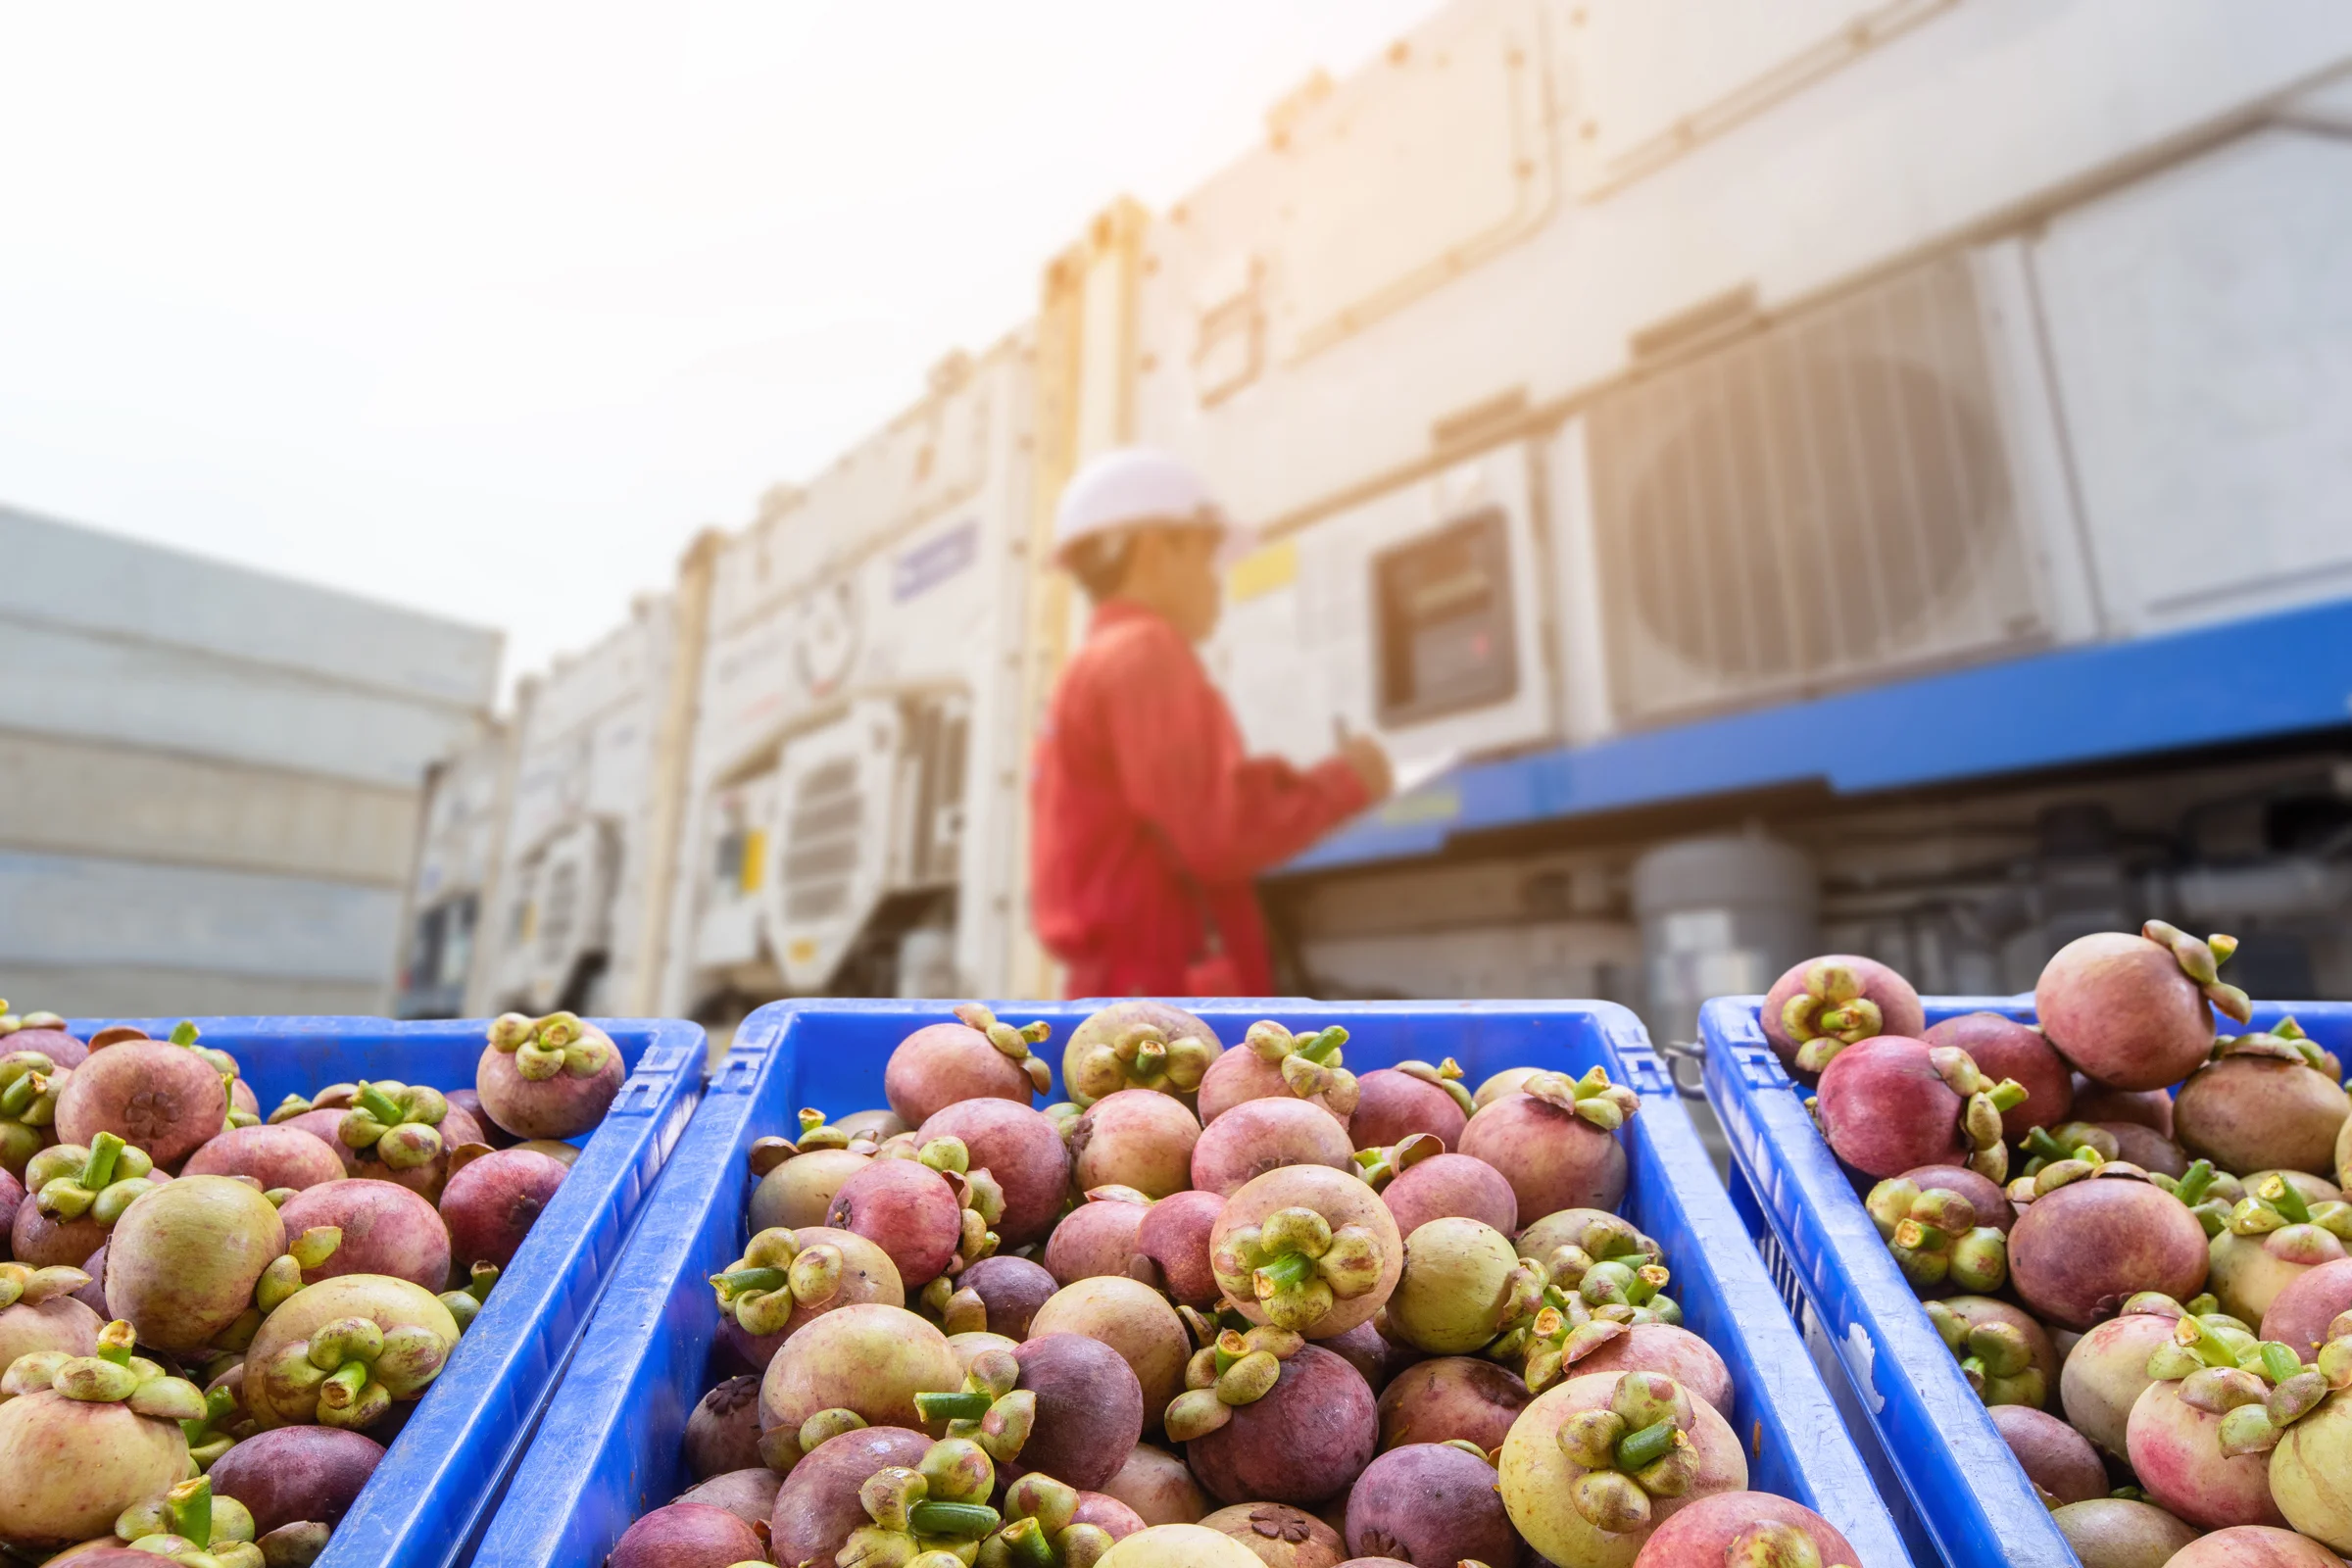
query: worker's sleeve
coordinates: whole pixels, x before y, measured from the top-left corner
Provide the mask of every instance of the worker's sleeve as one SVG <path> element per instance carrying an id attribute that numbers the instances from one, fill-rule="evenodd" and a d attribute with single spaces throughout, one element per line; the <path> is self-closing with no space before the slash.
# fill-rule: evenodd
<path id="1" fill-rule="evenodd" d="M 1303 772 L 1279 758 L 1249 758 L 1229 710 L 1189 650 L 1171 639 L 1138 639 L 1104 674 L 1102 721 L 1111 741 L 1123 795 L 1133 811 L 1164 833 L 1194 877 L 1204 884 L 1239 883 L 1294 856 L 1370 803 L 1355 769 L 1336 756 Z"/>

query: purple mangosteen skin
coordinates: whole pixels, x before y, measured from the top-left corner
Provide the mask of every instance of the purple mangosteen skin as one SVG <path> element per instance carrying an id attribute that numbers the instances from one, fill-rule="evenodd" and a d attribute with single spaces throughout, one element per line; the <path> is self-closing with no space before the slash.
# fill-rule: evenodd
<path id="1" fill-rule="evenodd" d="M 2096 1446 L 2122 1458 L 2126 1453 L 2127 1426 L 2132 1407 L 2151 1381 L 2145 1370 L 2149 1356 L 2161 1346 L 2171 1343 L 2174 1319 L 2154 1314 L 2134 1313 L 2109 1319 L 2083 1334 L 2067 1357 L 2060 1373 L 2057 1394 L 2068 1422 Z"/>
<path id="2" fill-rule="evenodd" d="M 303 1112 L 276 1125 L 301 1131 L 319 1140 L 335 1153 L 347 1176 L 357 1177 L 363 1175 L 356 1152 L 341 1142 L 337 1132 L 348 1109 L 341 1107 L 325 1107 Z M 381 1179 L 382 1172 L 379 1166 L 372 1179 Z"/>
<path id="3" fill-rule="evenodd" d="M 1496 1487 L 1496 1471 L 1459 1448 L 1439 1445 L 1410 1445 L 1391 1449 L 1371 1460 L 1348 1497 L 1345 1539 L 1351 1554 L 1397 1556 L 1412 1562 L 1452 1562 L 1467 1559 L 1491 1563 L 1510 1562 L 1517 1543 Z"/>
<path id="4" fill-rule="evenodd" d="M 939 1110 L 920 1126 L 917 1144 L 954 1136 L 966 1144 L 971 1169 L 988 1169 L 1004 1191 L 1004 1208 L 996 1226 L 1004 1249 L 1018 1248 L 1040 1239 L 1053 1227 L 1070 1183 L 1070 1158 L 1058 1128 L 1041 1112 L 1008 1100 L 983 1098 L 962 1101 Z"/>
<path id="5" fill-rule="evenodd" d="M 723 1508 L 756 1530 L 768 1522 L 783 1478 L 760 1464 L 715 1474 L 673 1498 L 672 1502 L 689 1502 Z"/>
<path id="6" fill-rule="evenodd" d="M 499 1126 L 482 1105 L 477 1092 L 469 1087 L 445 1092 L 444 1099 L 450 1106 L 466 1113 L 481 1136 L 480 1141 L 495 1149 L 511 1147 L 521 1140 Z"/>
<path id="7" fill-rule="evenodd" d="M 2104 1465 L 2089 1441 L 2064 1421 L 2037 1408 L 2014 1404 L 1989 1405 L 1986 1412 L 2029 1477 L 2062 1504 L 2107 1496 L 2110 1489 Z"/>
<path id="8" fill-rule="evenodd" d="M 353 1273 L 376 1273 L 404 1279 L 435 1293 L 447 1288 L 451 1275 L 450 1235 L 441 1215 L 425 1198 L 396 1183 L 361 1178 L 328 1183 L 297 1194 L 279 1210 L 289 1238 L 315 1227 L 333 1226 L 342 1230 L 341 1242 L 321 1266 L 304 1272 L 305 1284 Z"/>
<path id="9" fill-rule="evenodd" d="M 2257 1452 L 2225 1457 L 2219 1450 L 2220 1417 L 2196 1409 L 2180 1398 L 2178 1382 L 2153 1382 L 2135 1401 L 2128 1425 L 2128 1453 L 2132 1468 L 2152 1501 L 2188 1523 L 2213 1531 L 2235 1525 L 2284 1525 L 2286 1521 L 2271 1497 L 2268 1479 L 2270 1455 Z"/>
<path id="10" fill-rule="evenodd" d="M 1468 1118 L 1451 1096 L 1434 1084 L 1396 1069 L 1380 1068 L 1358 1075 L 1359 1102 L 1348 1121 L 1349 1130 L 1359 1149 L 1388 1148 L 1416 1133 L 1438 1137 L 1447 1152 L 1453 1152 Z"/>
<path id="11" fill-rule="evenodd" d="M 796 1463 L 779 1490 L 771 1518 L 770 1545 L 775 1562 L 831 1564 L 853 1532 L 871 1522 L 858 1495 L 865 1481 L 885 1467 L 917 1465 L 931 1443 L 922 1433 L 897 1427 L 872 1427 L 840 1434 L 821 1445 Z"/>
<path id="12" fill-rule="evenodd" d="M 90 1216 L 61 1222 L 41 1213 L 34 1202 L 21 1202 L 17 1207 L 10 1230 L 11 1257 L 31 1267 L 74 1266 L 105 1244 L 111 1229 Z"/>
<path id="13" fill-rule="evenodd" d="M 1614 1210 L 1623 1200 L 1628 1178 L 1627 1156 L 1618 1136 L 1537 1098 L 1519 1092 L 1491 1102 L 1468 1120 L 1459 1142 L 1459 1153 L 1486 1161 L 1502 1174 L 1512 1189 L 1520 1215 L 1540 1216 L 1575 1206 Z"/>
<path id="14" fill-rule="evenodd" d="M 305 1519 L 338 1525 L 385 1453 L 382 1444 L 366 1435 L 323 1426 L 295 1425 L 269 1429 L 239 1442 L 209 1470 L 214 1492 L 236 1498 L 253 1514 L 257 1535 Z"/>
<path id="15" fill-rule="evenodd" d="M 180 1173 L 186 1175 L 250 1176 L 260 1181 L 265 1191 L 285 1188 L 302 1191 L 345 1176 L 341 1160 L 316 1138 L 288 1126 L 264 1124 L 222 1131 L 192 1153 Z"/>
<path id="16" fill-rule="evenodd" d="M 1996 1082 L 2013 1078 L 2029 1092 L 2026 1100 L 2003 1113 L 2003 1135 L 2012 1143 L 2023 1140 L 2033 1128 L 2055 1126 L 2069 1118 L 2075 1102 L 2071 1070 L 2038 1030 L 1993 1012 L 1980 1011 L 1947 1019 L 1928 1029 L 1921 1037 L 1932 1047 L 1953 1046 L 1967 1051 L 1983 1073 Z"/>
<path id="17" fill-rule="evenodd" d="M 1969 1200 L 1978 1225 L 1993 1227 L 2006 1235 L 2015 1223 L 2016 1211 L 2002 1188 L 1975 1171 L 1956 1165 L 1930 1165 L 1900 1172 L 1900 1178 L 1912 1182 L 1924 1191 L 1936 1190 L 1953 1192 Z"/>
<path id="18" fill-rule="evenodd" d="M 55 1107 L 58 1141 L 87 1146 L 98 1132 L 110 1131 L 148 1152 L 158 1167 L 175 1168 L 206 1142 L 221 1132 L 228 1108 L 228 1095 L 219 1074 L 207 1060 L 184 1047 L 145 1040 L 114 1044 L 94 1054 L 69 1076 Z"/>
<path id="19" fill-rule="evenodd" d="M 681 1447 L 689 1469 L 699 1478 L 706 1479 L 738 1470 L 762 1466 L 758 1445 L 762 1433 L 759 1410 L 760 1377 L 747 1375 L 726 1378 L 706 1394 L 688 1419 Z"/>
<path id="20" fill-rule="evenodd" d="M 1043 1253 L 1046 1266 L 1060 1285 L 1066 1286 L 1086 1278 L 1128 1275 L 1137 1250 L 1137 1235 L 1149 1209 L 1143 1204 L 1112 1199 L 1088 1201 L 1062 1218 L 1050 1237 Z"/>
<path id="21" fill-rule="evenodd" d="M 2174 1131 L 2172 1095 L 2165 1089 L 2130 1091 L 2107 1088 L 2077 1072 L 2074 1085 L 2074 1118 L 2103 1125 L 2117 1121 L 2133 1121 L 2171 1139 Z"/>
<path id="22" fill-rule="evenodd" d="M 1373 1457 L 1379 1435 L 1377 1407 L 1369 1387 L 1348 1360 L 1310 1344 L 1285 1361 L 1274 1389 L 1256 1402 L 1235 1407 L 1227 1425 L 1187 1445 L 1187 1456 L 1201 1487 L 1225 1503 L 1265 1500 L 1310 1509 L 1345 1492 Z"/>
<path id="23" fill-rule="evenodd" d="M 1073 1333 L 1050 1334 L 1020 1345 L 1013 1352 L 1021 1368 L 1019 1387 L 1036 1394 L 1036 1421 L 1017 1460 L 1015 1475 L 1039 1470 L 1082 1491 L 1097 1491 L 1114 1477 L 1140 1440 L 1145 1420 L 1141 1383 L 1121 1355 L 1099 1342 Z"/>
<path id="24" fill-rule="evenodd" d="M 1788 1525 L 1808 1534 L 1825 1564 L 1853 1564 L 1861 1560 L 1848 1541 L 1822 1516 L 1794 1501 L 1762 1492 L 1731 1492 L 1704 1496 L 1677 1510 L 1654 1529 L 1635 1561 L 1635 1568 L 1717 1568 L 1726 1561 L 1731 1544 L 1753 1524 L 1766 1521 Z"/>
<path id="25" fill-rule="evenodd" d="M 911 1296 L 948 1268 L 960 1242 L 960 1206 L 944 1177 L 915 1160 L 877 1158 L 856 1173 L 837 1192 L 825 1222 L 826 1227 L 853 1231 L 882 1248 L 899 1271 L 904 1289 Z"/>
<path id="26" fill-rule="evenodd" d="M 1317 1344 L 1346 1359 L 1362 1375 L 1377 1397 L 1387 1388 L 1396 1373 L 1422 1359 L 1421 1352 L 1386 1340 L 1371 1321 L 1367 1321 Z"/>
<path id="27" fill-rule="evenodd" d="M 971 1289 L 980 1297 L 987 1311 L 987 1331 L 1016 1341 L 1026 1340 L 1031 1318 L 1060 1287 L 1049 1270 L 1031 1259 L 1002 1253 L 972 1263 L 954 1280 L 956 1290 Z"/>
<path id="28" fill-rule="evenodd" d="M 1873 1177 L 1884 1179 L 1918 1166 L 1964 1163 L 1970 1152 L 1959 1122 L 1964 1102 L 1936 1070 L 1923 1040 L 1881 1035 L 1847 1047 L 1830 1061 L 1818 1085 L 1818 1115 L 1826 1139 L 1841 1161 Z"/>
<path id="29" fill-rule="evenodd" d="M 2352 1256 L 2320 1264 L 2295 1277 L 2273 1298 L 2260 1323 L 2260 1338 L 2287 1344 L 2307 1360 L 2314 1358 L 2334 1316 L 2352 1308 Z"/>
<path id="30" fill-rule="evenodd" d="M 1759 1020 L 1767 1039 L 1792 1075 L 1803 1077 L 1793 1060 L 1801 1044 L 1788 1034 L 1782 1019 L 1788 1001 L 1806 990 L 1807 973 L 1814 965 L 1827 962 L 1850 968 L 1862 986 L 1862 995 L 1881 1008 L 1881 1032 L 1889 1035 L 1916 1037 L 1926 1028 L 1925 1013 L 1915 989 L 1900 974 L 1877 960 L 1854 955 L 1823 955 L 1800 962 L 1784 973 L 1768 991 Z"/>
<path id="31" fill-rule="evenodd" d="M 610 1050 L 600 1070 L 586 1077 L 576 1077 L 566 1070 L 541 1081 L 523 1078 L 512 1054 L 487 1045 L 476 1065 L 476 1098 L 495 1125 L 518 1139 L 570 1139 L 600 1124 L 623 1084 L 627 1070 L 616 1048 Z"/>
<path id="32" fill-rule="evenodd" d="M 1400 1235 L 1407 1236 L 1432 1219 L 1450 1217 L 1477 1219 L 1508 1237 L 1517 1234 L 1520 1208 L 1510 1182 L 1487 1162 L 1462 1153 L 1439 1153 L 1410 1166 L 1384 1188 L 1382 1198 L 1396 1220 Z"/>
<path id="33" fill-rule="evenodd" d="M 2105 1087 L 2152 1091 L 2180 1081 L 2206 1059 L 2214 1041 L 2213 1013 L 2199 987 L 2184 973 L 2171 951 L 2139 935 L 2103 931 L 2078 938 L 2052 956 L 2035 985 L 2035 1009 L 2046 1038 L 2072 1065 Z"/>
<path id="34" fill-rule="evenodd" d="M 2304 1063 L 2250 1055 L 2227 1056 L 2198 1069 L 2180 1087 L 2175 1099 L 2175 1129 L 2179 1143 L 2187 1153 L 2213 1161 L 2218 1168 L 2238 1172 L 2254 1166 L 2290 1169 L 2331 1177 L 2336 1137 L 2352 1107 L 2335 1079 Z"/>
<path id="35" fill-rule="evenodd" d="M 1194 1188 L 1226 1197 L 1259 1175 L 1291 1164 L 1315 1164 L 1338 1170 L 1353 1170 L 1353 1147 L 1347 1127 L 1320 1106 L 1288 1096 L 1244 1101 L 1205 1126 L 1194 1149 L 1191 1165 Z M 1258 1059 L 1245 1053 L 1229 1053 L 1225 1058 Z"/>
<path id="36" fill-rule="evenodd" d="M 477 1157 L 450 1176 L 443 1191 L 438 1210 L 449 1231 L 453 1259 L 461 1268 L 480 1261 L 506 1268 L 568 1172 L 561 1161 L 533 1151 L 512 1148 Z"/>
<path id="37" fill-rule="evenodd" d="M 2119 1159 L 2137 1165 L 2153 1174 L 2161 1174 L 2176 1178 L 2184 1174 L 2190 1161 L 2186 1152 L 2175 1142 L 2141 1123 L 2132 1121 L 2108 1121 L 2093 1123 L 2116 1139 Z"/>
<path id="38" fill-rule="evenodd" d="M 1518 1416 L 1534 1398 L 1519 1376 L 1493 1362 L 1471 1357 L 1448 1357 L 1419 1362 L 1396 1373 L 1377 1400 L 1383 1447 L 1465 1440 L 1490 1452 L 1501 1445 Z"/>
<path id="39" fill-rule="evenodd" d="M 2147 1182 L 2114 1177 L 2080 1180 L 2044 1195 L 2024 1209 L 2009 1235 L 2010 1283 L 2036 1315 L 2060 1327 L 2082 1331 L 2115 1314 L 2132 1294 L 2153 1290 L 2185 1301 L 2205 1284 L 2210 1258 L 2201 1223 L 2178 1200 Z"/>
<path id="40" fill-rule="evenodd" d="M 1159 1271 L 1161 1287 L 1177 1303 L 1204 1310 L 1222 1296 L 1209 1260 L 1209 1238 L 1224 1203 L 1215 1194 L 1189 1190 L 1157 1200 L 1144 1215 L 1133 1241 L 1137 1251 L 1151 1258 Z"/>
<path id="41" fill-rule="evenodd" d="M 959 1021 L 944 1021 L 913 1030 L 894 1051 L 885 1068 L 885 1097 L 892 1111 L 910 1127 L 918 1127 L 952 1104 L 973 1099 L 1002 1099 L 1026 1107 L 1032 1104 L 1035 1088 L 1020 1064 L 995 1048 L 983 1033 Z"/>
<path id="42" fill-rule="evenodd" d="M 2165 1568 L 2336 1568 L 2341 1560 L 2326 1546 L 2289 1529 L 2256 1525 L 2218 1530 L 2190 1543 L 2166 1561 Z"/>
<path id="43" fill-rule="evenodd" d="M 763 1559 L 766 1546 L 753 1530 L 732 1512 L 704 1503 L 671 1503 L 641 1516 L 622 1536 L 607 1559 L 607 1568 L 732 1568 L 733 1564 Z"/>
<path id="44" fill-rule="evenodd" d="M 5 1038 L 5 1053 L 36 1052 L 48 1056 L 57 1068 L 68 1069 L 80 1065 L 88 1055 L 87 1047 L 81 1040 L 63 1030 L 39 1029 L 18 1030 Z"/>
<path id="45" fill-rule="evenodd" d="M 1145 1520 L 1132 1507 L 1116 1498 L 1097 1492 L 1081 1491 L 1078 1507 L 1073 1515 L 1073 1523 L 1091 1524 L 1102 1529 L 1114 1543 L 1147 1528 Z"/>
<path id="46" fill-rule="evenodd" d="M 0 1167 L 0 1229 L 13 1225 L 14 1216 L 27 1195 L 22 1182 L 16 1174 Z"/>

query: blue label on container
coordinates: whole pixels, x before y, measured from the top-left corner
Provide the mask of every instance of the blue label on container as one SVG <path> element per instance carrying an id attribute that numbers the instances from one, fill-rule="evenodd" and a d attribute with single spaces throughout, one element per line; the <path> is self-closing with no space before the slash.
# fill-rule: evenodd
<path id="1" fill-rule="evenodd" d="M 908 550 L 895 561 L 893 568 L 893 601 L 909 600 L 970 566 L 977 557 L 978 521 L 968 519 L 956 527 Z"/>

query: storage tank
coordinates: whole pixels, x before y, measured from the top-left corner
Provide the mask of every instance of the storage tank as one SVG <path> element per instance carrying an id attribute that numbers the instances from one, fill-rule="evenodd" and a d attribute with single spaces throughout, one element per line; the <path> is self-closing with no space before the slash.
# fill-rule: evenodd
<path id="1" fill-rule="evenodd" d="M 1636 859 L 1632 874 L 1633 903 L 1642 933 L 1645 971 L 1644 1021 L 1657 1041 L 1689 1040 L 1701 1004 L 1710 997 L 1763 993 L 1784 970 L 1807 957 L 1816 947 L 1818 896 L 1814 870 L 1804 853 L 1756 831 L 1683 839 L 1659 845 Z"/>

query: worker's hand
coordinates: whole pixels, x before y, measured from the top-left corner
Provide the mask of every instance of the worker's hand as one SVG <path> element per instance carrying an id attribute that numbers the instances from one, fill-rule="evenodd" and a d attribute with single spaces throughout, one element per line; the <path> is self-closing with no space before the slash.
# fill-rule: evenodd
<path id="1" fill-rule="evenodd" d="M 1377 740 L 1367 734 L 1351 732 L 1345 736 L 1339 754 L 1356 773 L 1372 803 L 1382 801 L 1392 793 L 1394 782 L 1391 764 L 1386 753 Z"/>

